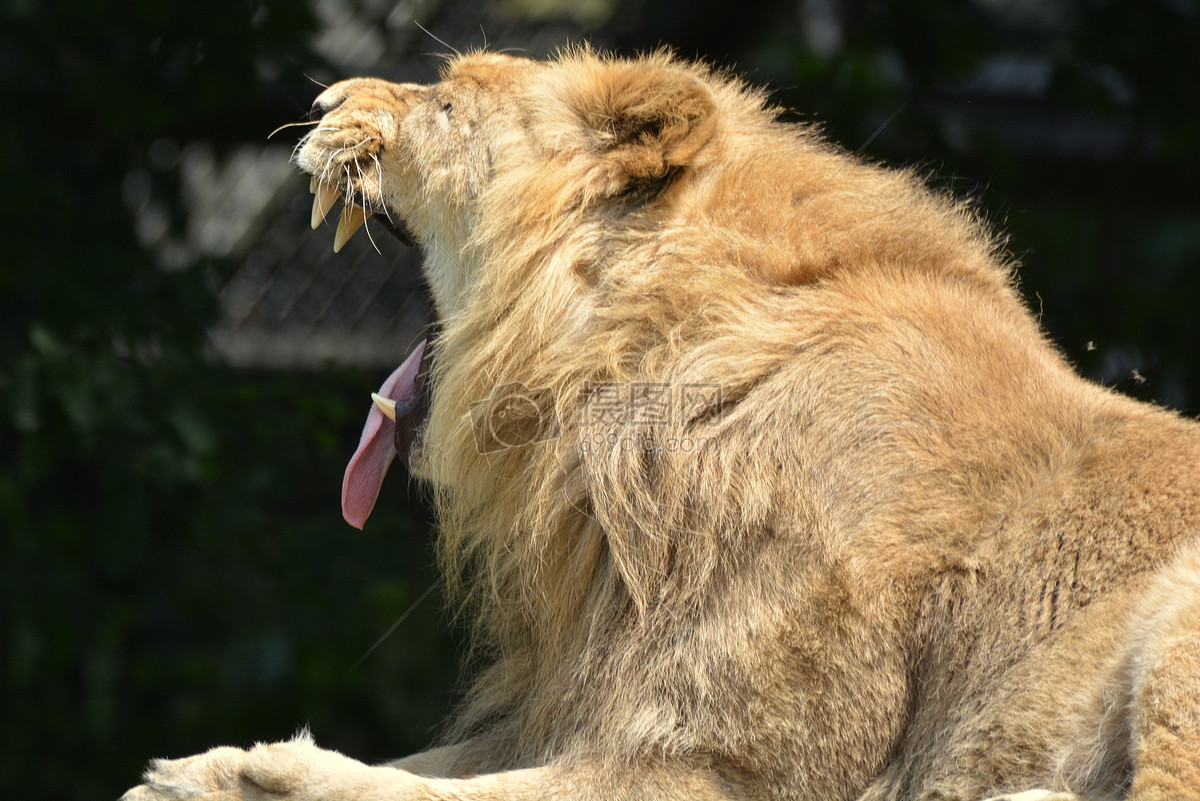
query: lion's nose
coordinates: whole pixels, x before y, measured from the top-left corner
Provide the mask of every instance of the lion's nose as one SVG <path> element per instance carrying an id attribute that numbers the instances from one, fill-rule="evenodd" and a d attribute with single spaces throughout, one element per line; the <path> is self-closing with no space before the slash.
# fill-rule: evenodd
<path id="1" fill-rule="evenodd" d="M 309 120 L 314 121 L 319 120 L 325 115 L 342 105 L 353 92 L 356 81 L 340 81 L 324 89 L 315 99 L 309 112 Z"/>
<path id="2" fill-rule="evenodd" d="M 335 109 L 343 103 L 345 99 L 345 95 L 332 96 L 329 92 L 325 92 L 318 96 L 312 105 L 308 114 L 308 120 L 313 121 L 320 120 L 324 115 Z"/>

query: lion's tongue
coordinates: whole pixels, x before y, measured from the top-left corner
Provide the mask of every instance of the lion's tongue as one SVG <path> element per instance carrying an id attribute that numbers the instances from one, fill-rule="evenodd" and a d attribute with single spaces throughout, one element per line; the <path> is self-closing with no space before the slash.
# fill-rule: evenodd
<path id="1" fill-rule="evenodd" d="M 373 404 L 369 412 L 358 447 L 345 470 L 342 491 L 342 509 L 345 520 L 356 528 L 362 529 L 376 502 L 384 477 L 396 454 L 396 422 L 389 419 Z M 417 380 L 426 347 L 426 340 L 422 340 L 400 366 L 388 377 L 377 393 L 402 405 L 416 395 L 419 388 Z"/>

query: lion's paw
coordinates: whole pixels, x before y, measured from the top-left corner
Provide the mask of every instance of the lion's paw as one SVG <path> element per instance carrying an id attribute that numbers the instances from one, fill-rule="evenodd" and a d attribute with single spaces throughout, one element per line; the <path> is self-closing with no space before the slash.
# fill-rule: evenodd
<path id="1" fill-rule="evenodd" d="M 312 801 L 336 795 L 335 787 L 348 779 L 352 782 L 359 772 L 371 770 L 366 766 L 335 752 L 319 749 L 306 734 L 290 741 L 256 746 L 250 750 L 222 747 L 195 756 L 172 760 L 153 760 L 143 776 L 144 783 L 126 793 L 120 801 L 183 801 L 188 798 L 206 801 L 261 801 L 286 798 L 296 801 Z"/>
<path id="2" fill-rule="evenodd" d="M 241 790 L 241 776 L 248 752 L 238 748 L 221 747 L 193 756 L 180 759 L 156 759 L 151 762 L 143 775 L 143 784 L 129 790 L 120 801 L 165 801 L 169 799 L 237 799 L 247 797 Z"/>

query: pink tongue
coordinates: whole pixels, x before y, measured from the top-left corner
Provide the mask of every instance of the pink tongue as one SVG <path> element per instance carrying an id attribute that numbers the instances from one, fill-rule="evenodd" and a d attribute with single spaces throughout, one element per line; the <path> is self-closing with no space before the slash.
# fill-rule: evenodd
<path id="1" fill-rule="evenodd" d="M 362 529 L 376 502 L 384 477 L 396 454 L 395 445 L 396 423 L 386 416 L 372 403 L 358 446 L 347 467 L 342 485 L 342 508 L 344 519 L 354 527 Z M 384 382 L 377 393 L 399 403 L 412 397 L 416 391 L 416 382 L 427 340 L 422 340 L 408 357 Z"/>

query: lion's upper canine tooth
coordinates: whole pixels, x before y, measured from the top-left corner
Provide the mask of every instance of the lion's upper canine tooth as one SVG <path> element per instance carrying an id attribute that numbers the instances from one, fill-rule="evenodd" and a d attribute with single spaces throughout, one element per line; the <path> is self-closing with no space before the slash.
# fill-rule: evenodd
<path id="1" fill-rule="evenodd" d="M 312 209 L 311 222 L 311 227 L 315 230 L 325 218 L 328 212 L 340 196 L 339 190 L 330 185 L 318 182 Z"/>
<path id="2" fill-rule="evenodd" d="M 371 393 L 371 397 L 374 403 L 386 417 L 393 421 L 396 421 L 396 402 L 377 393 Z"/>
<path id="3" fill-rule="evenodd" d="M 359 206 L 347 205 L 343 209 L 335 236 L 333 252 L 338 253 L 344 245 L 373 213 Z"/>

